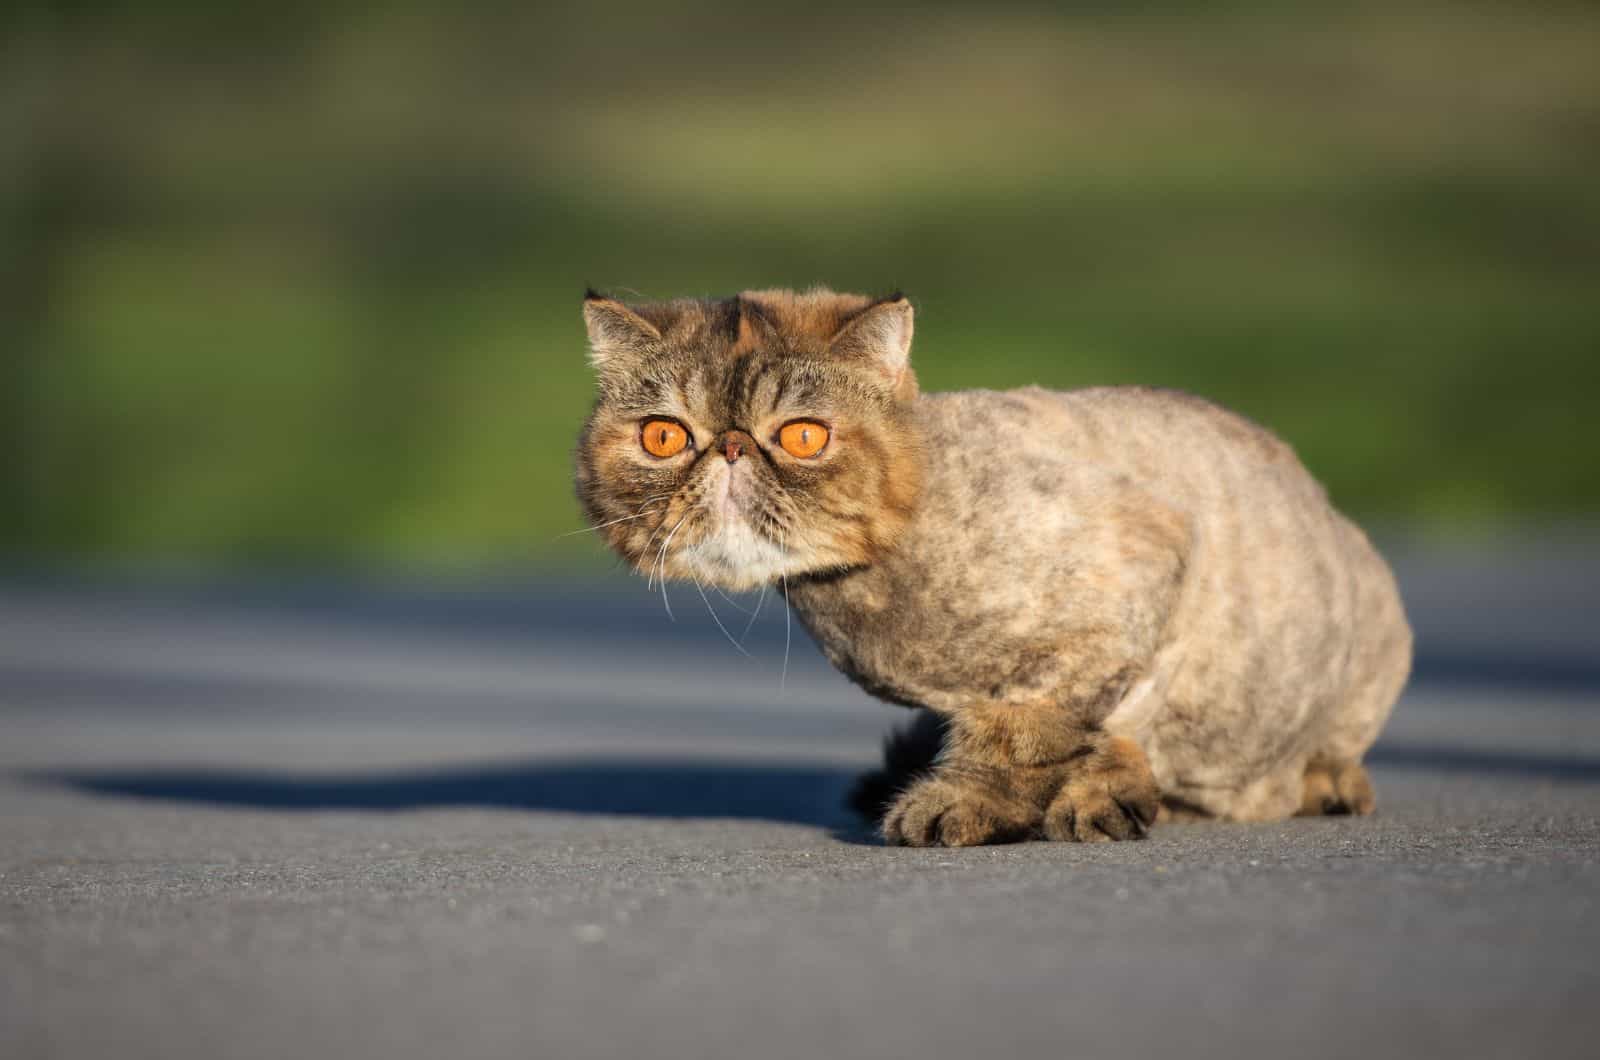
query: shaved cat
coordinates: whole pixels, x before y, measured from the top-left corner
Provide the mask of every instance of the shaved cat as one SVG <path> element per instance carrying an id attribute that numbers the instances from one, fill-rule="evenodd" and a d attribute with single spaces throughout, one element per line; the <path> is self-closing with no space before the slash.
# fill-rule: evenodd
<path id="1" fill-rule="evenodd" d="M 1141 838 L 1160 816 L 1264 821 L 1300 813 L 1371 813 L 1375 797 L 1362 763 L 1409 675 L 1412 637 L 1391 572 L 1361 530 L 1338 513 L 1286 443 L 1247 419 L 1183 392 L 1138 388 L 920 394 L 909 361 L 914 309 L 902 296 L 876 299 L 821 290 L 753 291 L 731 298 L 631 305 L 591 292 L 583 303 L 599 396 L 577 446 L 577 490 L 590 521 L 637 570 L 738 590 L 776 584 L 830 661 L 871 694 L 920 710 L 916 722 L 889 743 L 885 770 L 862 779 L 854 798 L 892 844 L 957 846 L 1041 838 L 1084 841 Z"/>

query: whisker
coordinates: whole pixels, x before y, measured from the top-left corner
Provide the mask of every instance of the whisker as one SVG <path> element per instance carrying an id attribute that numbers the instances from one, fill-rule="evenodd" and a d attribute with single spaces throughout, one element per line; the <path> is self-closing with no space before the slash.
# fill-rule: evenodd
<path id="1" fill-rule="evenodd" d="M 665 525 L 664 519 L 661 525 L 657 526 L 650 534 L 640 551 L 649 556 L 652 552 L 651 546 L 656 536 L 661 532 Z M 647 589 L 653 589 L 656 572 L 656 566 L 659 561 L 659 557 L 651 562 L 647 569 Z"/>
<path id="2" fill-rule="evenodd" d="M 596 532 L 600 529 L 621 523 L 636 520 L 661 509 L 651 509 L 627 516 L 557 535 L 556 540 L 584 533 Z"/>
<path id="3" fill-rule="evenodd" d="M 672 614 L 666 591 L 664 572 L 657 569 L 664 563 L 664 551 L 656 553 L 656 558 L 651 564 L 649 577 L 647 579 L 647 589 L 653 588 L 659 573 L 663 599 L 669 618 Z"/>
<path id="4" fill-rule="evenodd" d="M 722 599 L 736 610 L 743 614 L 749 615 L 753 613 L 748 609 L 732 599 L 718 587 L 713 586 L 713 591 Z"/>
<path id="5" fill-rule="evenodd" d="M 785 651 L 782 670 L 780 677 L 780 701 L 784 695 L 790 650 L 791 609 L 788 599 L 787 589 L 786 570 L 780 574 L 782 585 L 782 593 L 784 601 L 785 627 Z M 783 540 L 780 536 L 780 552 L 784 550 Z"/>
<path id="6" fill-rule="evenodd" d="M 647 590 L 654 588 L 657 571 L 657 566 L 663 558 L 658 554 L 651 562 L 647 568 Z M 650 534 L 641 550 L 647 555 L 652 554 L 651 546 L 655 538 L 665 527 L 665 519 Z"/>
<path id="7" fill-rule="evenodd" d="M 671 608 L 666 585 L 666 579 L 663 571 L 658 580 L 665 609 L 670 621 L 676 622 L 675 616 Z"/>
<path id="8" fill-rule="evenodd" d="M 675 622 L 675 616 L 671 609 L 666 587 L 666 581 L 664 567 L 666 552 L 673 537 L 692 513 L 692 508 L 678 522 L 664 540 L 659 552 L 660 578 L 660 583 L 663 600 L 669 619 Z"/>
<path id="9" fill-rule="evenodd" d="M 645 543 L 640 547 L 640 552 L 647 555 L 656 536 L 665 529 L 666 519 L 664 518 L 650 533 Z M 653 588 L 656 564 L 652 563 L 647 570 L 647 589 Z M 664 510 L 670 510 L 670 501 Z"/>
<path id="10" fill-rule="evenodd" d="M 750 613 L 750 617 L 740 637 L 741 646 L 747 638 L 764 605 L 770 586 L 770 582 L 764 582 L 755 609 Z"/>
<path id="11" fill-rule="evenodd" d="M 710 603 L 698 579 L 693 579 L 696 588 L 718 628 L 739 653 L 748 657 L 749 654 L 739 642 L 735 640 L 723 624 L 714 608 Z"/>
<path id="12" fill-rule="evenodd" d="M 657 526 L 651 533 L 642 547 L 641 552 L 647 556 L 652 554 L 651 546 L 657 534 L 659 534 L 665 525 L 663 520 L 662 525 Z M 656 565 L 657 561 L 653 560 L 647 568 L 647 589 L 653 589 L 656 572 Z"/>

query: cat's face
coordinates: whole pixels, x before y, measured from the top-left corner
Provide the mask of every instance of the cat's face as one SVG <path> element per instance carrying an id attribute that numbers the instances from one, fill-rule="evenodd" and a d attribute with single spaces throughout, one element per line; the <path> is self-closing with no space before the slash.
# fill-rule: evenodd
<path id="1" fill-rule="evenodd" d="M 616 551 L 651 577 L 683 577 L 729 589 L 749 589 L 787 577 L 866 564 L 891 543 L 912 514 L 920 489 L 919 441 L 909 412 L 917 388 L 908 363 L 913 311 L 903 298 L 877 300 L 828 292 L 766 291 L 719 301 L 686 301 L 630 306 L 592 293 L 583 305 L 599 387 L 598 400 L 578 442 L 576 486 L 588 518 Z"/>

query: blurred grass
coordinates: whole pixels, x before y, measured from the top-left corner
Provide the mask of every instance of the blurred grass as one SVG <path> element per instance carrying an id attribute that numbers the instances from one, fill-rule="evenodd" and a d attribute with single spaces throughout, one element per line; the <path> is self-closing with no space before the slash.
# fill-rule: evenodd
<path id="1" fill-rule="evenodd" d="M 570 445 L 590 401 L 577 300 L 585 284 L 660 297 L 780 284 L 909 291 L 920 309 L 915 359 L 926 389 L 1135 382 L 1186 387 L 1241 409 L 1286 435 L 1343 506 L 1368 517 L 1449 532 L 1600 513 L 1600 478 L 1587 419 L 1600 374 L 1600 9 L 1577 4 L 1243 4 L 1156 8 L 939 5 L 877 10 L 829 5 L 769 14 L 722 2 L 659 9 L 623 3 L 598 10 L 339 5 L 203 13 L 184 6 L 56 5 L 13 10 L 0 54 L 3 356 L 0 377 L 0 552 L 71 562 L 328 563 L 452 566 L 597 559 L 570 496 Z"/>

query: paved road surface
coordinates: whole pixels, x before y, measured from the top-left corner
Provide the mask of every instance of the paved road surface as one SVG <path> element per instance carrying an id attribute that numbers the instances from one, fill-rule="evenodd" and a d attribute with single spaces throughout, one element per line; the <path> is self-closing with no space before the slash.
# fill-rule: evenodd
<path id="1" fill-rule="evenodd" d="M 867 700 L 826 668 L 797 629 L 784 676 L 784 621 L 771 600 L 737 655 L 691 589 L 673 591 L 674 623 L 640 584 L 547 583 L 468 593 L 383 586 L 92 587 L 16 577 L 0 588 L 0 1056 L 235 1057 L 1003 1057 L 1036 1048 L 1052 1056 L 1596 1056 L 1600 1043 L 1600 562 L 1580 544 L 1509 555 L 1411 556 L 1401 571 L 1422 638 L 1418 678 L 1374 757 L 1381 815 L 1254 826 L 1170 826 L 1142 844 L 899 851 L 878 847 L 838 807 L 839 794 L 898 712 Z M 748 618 L 712 596 L 735 638 Z"/>

